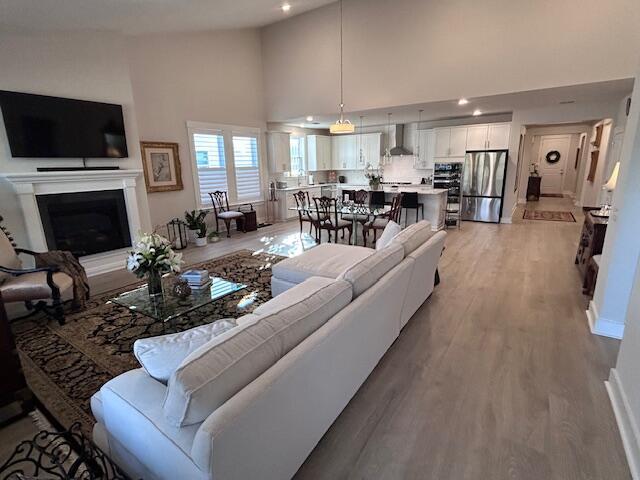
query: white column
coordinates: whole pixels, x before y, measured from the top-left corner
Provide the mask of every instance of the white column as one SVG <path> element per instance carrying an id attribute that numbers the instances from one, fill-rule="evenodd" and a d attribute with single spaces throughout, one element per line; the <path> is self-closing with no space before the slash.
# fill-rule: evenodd
<path id="1" fill-rule="evenodd" d="M 635 273 L 635 268 L 640 257 L 640 83 L 640 72 L 636 77 L 635 87 L 632 97 L 631 109 L 628 119 L 622 146 L 619 178 L 613 197 L 612 212 L 607 229 L 600 267 L 593 299 L 590 303 L 587 315 L 591 331 L 596 334 L 616 338 L 622 338 L 624 332 L 625 320 Z"/>

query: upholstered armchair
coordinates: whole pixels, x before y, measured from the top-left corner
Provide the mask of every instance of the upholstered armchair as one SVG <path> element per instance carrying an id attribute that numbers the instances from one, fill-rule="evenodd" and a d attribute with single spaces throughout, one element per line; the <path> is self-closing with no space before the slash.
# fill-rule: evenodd
<path id="1" fill-rule="evenodd" d="M 19 253 L 33 256 L 37 253 L 24 249 L 16 248 L 6 230 L 0 228 L 0 308 L 4 309 L 5 304 L 23 301 L 29 310 L 42 310 L 54 317 L 60 324 L 64 324 L 63 300 L 71 299 L 73 295 L 73 281 L 70 276 L 59 271 L 57 267 L 23 268 Z"/>
<path id="2" fill-rule="evenodd" d="M 230 237 L 230 225 L 232 220 L 235 220 L 236 224 L 238 230 L 242 229 L 243 233 L 245 230 L 244 214 L 242 212 L 230 210 L 228 202 L 227 191 L 217 191 L 209 193 L 213 206 L 216 223 L 216 231 L 219 231 L 219 220 L 223 220 L 227 230 L 227 237 Z"/>

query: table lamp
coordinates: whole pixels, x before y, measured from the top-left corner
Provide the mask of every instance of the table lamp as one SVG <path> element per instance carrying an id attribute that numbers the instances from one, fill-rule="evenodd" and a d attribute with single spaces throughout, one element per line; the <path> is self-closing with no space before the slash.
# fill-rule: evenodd
<path id="1" fill-rule="evenodd" d="M 602 189 L 607 193 L 604 196 L 604 202 L 599 210 L 595 213 L 597 216 L 608 217 L 610 213 L 611 208 L 612 194 L 616 187 L 619 173 L 620 162 L 616 162 L 613 170 L 607 182 L 603 185 Z"/>

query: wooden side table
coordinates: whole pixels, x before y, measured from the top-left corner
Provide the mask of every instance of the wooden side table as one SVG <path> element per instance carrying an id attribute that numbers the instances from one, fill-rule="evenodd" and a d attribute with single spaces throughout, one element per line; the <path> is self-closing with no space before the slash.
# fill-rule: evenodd
<path id="1" fill-rule="evenodd" d="M 585 214 L 585 218 L 578 248 L 576 255 L 575 262 L 582 274 L 584 279 L 590 264 L 591 258 L 602 253 L 603 246 L 608 222 L 608 218 L 596 217 L 592 216 L 588 210 Z"/>
<path id="2" fill-rule="evenodd" d="M 597 279 L 600 264 L 601 254 L 592 256 L 590 260 L 588 265 L 586 271 L 583 284 L 583 295 L 593 296 Z"/>
<path id="3" fill-rule="evenodd" d="M 540 197 L 541 176 L 529 176 L 526 195 L 526 199 L 529 201 L 538 201 Z"/>

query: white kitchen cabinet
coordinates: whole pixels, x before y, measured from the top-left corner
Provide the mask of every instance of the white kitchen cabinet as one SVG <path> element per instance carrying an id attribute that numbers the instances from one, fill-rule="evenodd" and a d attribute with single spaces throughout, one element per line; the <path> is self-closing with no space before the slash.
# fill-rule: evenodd
<path id="1" fill-rule="evenodd" d="M 453 127 L 439 128 L 435 129 L 435 157 L 459 157 L 465 155 L 466 151 L 467 127 L 464 126 L 460 127 Z"/>
<path id="2" fill-rule="evenodd" d="M 353 170 L 357 169 L 357 135 L 342 135 L 331 137 L 332 151 L 332 169 L 339 170 Z"/>
<path id="3" fill-rule="evenodd" d="M 428 130 L 417 130 L 417 152 L 414 150 L 414 169 L 434 169 L 434 160 L 436 148 L 436 132 L 433 128 Z"/>
<path id="4" fill-rule="evenodd" d="M 467 126 L 461 127 L 452 127 L 451 130 L 450 138 L 449 157 L 458 157 L 466 155 Z"/>
<path id="5" fill-rule="evenodd" d="M 290 148 L 290 134 L 283 132 L 267 132 L 267 154 L 268 158 L 269 174 L 280 173 L 290 171 L 291 167 Z"/>
<path id="6" fill-rule="evenodd" d="M 329 136 L 317 135 L 307 135 L 307 150 L 308 154 L 307 167 L 307 171 L 318 171 L 329 170 L 332 168 L 331 161 L 331 139 Z"/>
<path id="7" fill-rule="evenodd" d="M 436 128 L 435 131 L 435 157 L 448 157 L 450 152 L 449 146 L 451 134 L 451 128 Z"/>
<path id="8" fill-rule="evenodd" d="M 467 128 L 467 141 L 466 150 L 472 151 L 475 150 L 485 150 L 487 147 L 488 125 L 472 125 Z"/>
<path id="9" fill-rule="evenodd" d="M 489 124 L 488 127 L 487 144 L 487 148 L 492 150 L 499 149 L 509 149 L 510 123 L 497 123 L 495 124 Z"/>
<path id="10" fill-rule="evenodd" d="M 357 135 L 356 144 L 357 149 L 356 152 L 356 169 L 364 169 L 369 163 L 374 169 L 379 167 L 381 151 L 381 133 L 368 133 L 366 134 L 361 134 Z"/>

